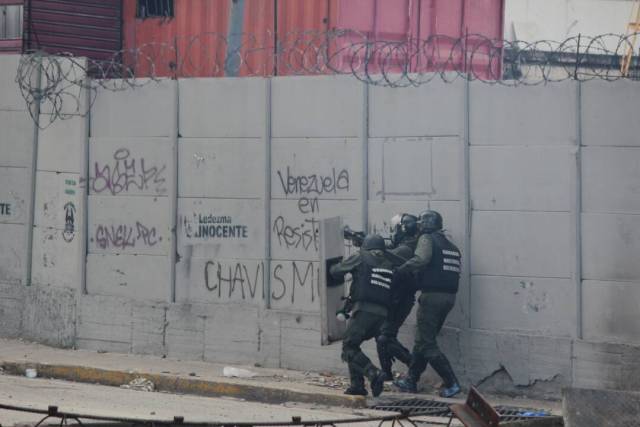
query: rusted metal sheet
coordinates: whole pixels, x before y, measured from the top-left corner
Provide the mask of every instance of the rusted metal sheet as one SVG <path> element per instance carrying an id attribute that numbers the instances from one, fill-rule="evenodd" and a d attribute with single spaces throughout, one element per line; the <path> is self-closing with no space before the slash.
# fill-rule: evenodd
<path id="1" fill-rule="evenodd" d="M 28 50 L 35 49 L 41 49 L 51 53 L 71 53 L 78 56 L 87 56 L 94 59 L 105 59 L 109 58 L 122 47 L 121 38 L 121 22 L 122 6 L 120 0 L 28 0 L 25 5 L 25 11 L 24 48 Z"/>

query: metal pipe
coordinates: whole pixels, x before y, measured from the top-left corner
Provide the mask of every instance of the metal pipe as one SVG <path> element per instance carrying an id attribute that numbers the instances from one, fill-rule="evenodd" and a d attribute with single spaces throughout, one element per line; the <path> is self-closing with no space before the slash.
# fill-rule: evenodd
<path id="1" fill-rule="evenodd" d="M 369 179 L 368 181 L 369 167 L 368 157 L 369 149 L 368 139 L 369 121 L 369 85 L 366 83 L 362 83 L 363 87 L 362 118 L 361 136 L 362 152 L 362 230 L 369 231 L 368 223 Z"/>
<path id="2" fill-rule="evenodd" d="M 85 101 L 86 114 L 84 118 L 84 123 L 85 129 L 83 133 L 85 139 L 84 143 L 83 170 L 81 176 L 81 180 L 83 175 L 85 184 L 82 193 L 82 224 L 83 230 L 81 244 L 81 257 L 80 261 L 81 267 L 81 293 L 84 295 L 88 294 L 87 281 L 87 264 L 89 233 L 89 211 L 90 173 L 90 142 L 91 134 L 90 125 L 91 103 L 90 99 L 91 93 L 90 89 L 91 85 L 91 77 L 85 76 Z"/>
<path id="3" fill-rule="evenodd" d="M 233 0 L 231 3 L 229 22 L 229 27 L 227 35 L 227 44 L 225 64 L 225 76 L 232 77 L 238 76 L 241 64 L 240 57 L 240 51 L 242 47 L 242 37 L 244 16 L 245 2 L 244 0 Z"/>
<path id="4" fill-rule="evenodd" d="M 173 105 L 175 109 L 174 113 L 172 117 L 170 140 L 172 147 L 172 155 L 173 165 L 171 175 L 171 189 L 170 194 L 171 222 L 170 227 L 172 239 L 169 256 L 170 262 L 170 294 L 169 303 L 176 303 L 176 264 L 178 260 L 177 253 L 178 248 L 177 243 L 178 236 L 177 232 L 178 218 L 178 194 L 179 190 L 178 183 L 179 153 L 179 128 L 179 85 L 178 80 L 172 80 L 173 84 Z"/>
<path id="5" fill-rule="evenodd" d="M 471 196 L 470 151 L 470 82 L 468 78 L 465 80 L 464 103 L 464 108 L 463 153 L 463 172 L 464 176 L 463 187 L 464 232 L 464 249 L 466 252 L 466 263 L 467 295 L 467 324 L 470 329 L 472 327 L 471 320 L 472 299 L 471 298 L 471 264 L 472 260 L 471 251 L 471 229 L 472 215 Z"/>
<path id="6" fill-rule="evenodd" d="M 272 146 L 271 141 L 271 121 L 272 95 L 271 78 L 265 79 L 265 127 L 264 132 L 265 154 L 264 200 L 265 220 L 265 240 L 264 255 L 265 259 L 263 268 L 264 280 L 265 304 L 267 309 L 271 309 L 271 199 L 272 195 L 271 180 L 271 150 Z"/>
<path id="7" fill-rule="evenodd" d="M 35 77 L 36 81 L 34 85 L 35 90 L 32 94 L 33 98 L 33 103 L 30 107 L 32 116 L 34 120 L 31 163 L 30 188 L 30 196 L 27 198 L 28 204 L 27 210 L 28 214 L 26 240 L 26 249 L 25 266 L 23 276 L 23 282 L 26 286 L 30 286 L 32 278 L 33 246 L 33 238 L 35 211 L 37 172 L 38 145 L 40 126 L 41 93 L 42 66 L 42 56 L 37 56 L 37 61 Z"/>
<path id="8" fill-rule="evenodd" d="M 582 210 L 582 110 L 582 83 L 577 81 L 576 108 L 576 137 L 575 160 L 575 171 L 574 175 L 575 183 L 574 211 L 575 233 L 575 251 L 574 282 L 576 286 L 576 311 L 577 339 L 583 339 L 583 299 L 582 276 L 583 265 L 582 256 L 582 220 L 581 216 Z"/>

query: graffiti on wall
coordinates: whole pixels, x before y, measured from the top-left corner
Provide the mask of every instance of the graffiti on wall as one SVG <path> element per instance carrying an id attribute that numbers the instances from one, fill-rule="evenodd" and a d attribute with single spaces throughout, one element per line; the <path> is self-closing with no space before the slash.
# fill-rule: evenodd
<path id="1" fill-rule="evenodd" d="M 64 240 L 68 243 L 72 241 L 75 235 L 75 224 L 76 208 L 74 202 L 68 202 L 64 205 L 65 219 L 65 223 L 64 228 L 62 234 Z"/>
<path id="2" fill-rule="evenodd" d="M 88 182 L 90 190 L 96 194 L 108 194 L 115 195 L 135 191 L 152 191 L 158 194 L 166 194 L 166 165 L 149 164 L 144 157 L 138 158 L 132 155 L 128 148 L 119 148 L 114 152 L 111 161 L 104 163 L 97 161 L 92 165 Z"/>
<path id="3" fill-rule="evenodd" d="M 208 260 L 204 266 L 204 285 L 207 291 L 218 300 L 223 301 L 233 300 L 246 301 L 255 301 L 264 299 L 266 278 L 265 264 L 261 261 L 223 261 Z M 317 262 L 305 261 L 277 261 L 272 265 L 271 278 L 271 299 L 274 304 L 281 302 L 285 305 L 303 306 L 315 303 L 318 297 L 319 277 L 319 266 Z"/>
<path id="4" fill-rule="evenodd" d="M 145 225 L 137 220 L 134 225 L 128 224 L 99 224 L 96 228 L 95 235 L 90 238 L 90 242 L 95 242 L 100 249 L 122 249 L 140 247 L 152 247 L 162 241 L 162 236 L 159 236 L 156 227 Z"/>
<path id="5" fill-rule="evenodd" d="M 204 239 L 247 239 L 249 236 L 249 227 L 244 224 L 238 224 L 232 216 L 224 215 L 209 214 L 193 213 L 192 217 L 184 216 L 183 221 L 183 227 L 184 233 L 187 238 Z"/>
<path id="6" fill-rule="evenodd" d="M 299 249 L 317 252 L 319 248 L 319 223 L 320 205 L 319 196 L 328 195 L 336 195 L 350 192 L 350 179 L 348 170 L 332 168 L 327 174 L 296 175 L 291 173 L 291 169 L 288 165 L 285 170 L 277 170 L 276 174 L 282 190 L 287 197 L 292 196 L 298 197 L 297 204 L 297 212 L 302 215 L 302 220 L 298 215 L 294 220 L 281 215 L 277 216 L 273 221 L 272 230 L 279 245 L 287 249 Z"/>

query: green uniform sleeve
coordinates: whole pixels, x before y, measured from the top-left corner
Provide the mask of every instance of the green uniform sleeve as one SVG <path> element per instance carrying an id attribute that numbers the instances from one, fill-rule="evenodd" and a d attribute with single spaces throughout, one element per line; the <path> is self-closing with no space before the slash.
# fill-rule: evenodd
<path id="1" fill-rule="evenodd" d="M 337 264 L 333 265 L 330 269 L 330 273 L 334 278 L 339 279 L 343 279 L 345 275 L 353 270 L 359 266 L 361 261 L 360 253 L 359 252 L 352 255 L 348 258 L 344 260 Z"/>
<path id="2" fill-rule="evenodd" d="M 407 261 L 398 269 L 400 273 L 407 274 L 409 273 L 414 274 L 421 272 L 428 265 L 431 260 L 432 254 L 432 238 L 427 234 L 423 234 L 419 238 L 412 258 Z"/>

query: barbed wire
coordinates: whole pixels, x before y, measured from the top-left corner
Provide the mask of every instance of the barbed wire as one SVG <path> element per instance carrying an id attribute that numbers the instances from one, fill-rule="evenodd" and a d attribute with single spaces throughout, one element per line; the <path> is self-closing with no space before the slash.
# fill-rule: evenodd
<path id="1" fill-rule="evenodd" d="M 442 35 L 433 35 L 425 39 L 401 38 L 394 40 L 375 40 L 368 34 L 350 30 L 335 30 L 327 32 L 302 31 L 276 36 L 272 33 L 223 35 L 218 33 L 204 33 L 194 37 L 177 37 L 167 42 L 150 43 L 116 52 L 107 60 L 87 59 L 64 53 L 54 55 L 38 51 L 23 55 L 18 68 L 16 80 L 33 116 L 36 103 L 49 118 L 38 122 L 44 127 L 56 120 L 86 114 L 100 90 L 117 91 L 142 86 L 162 78 L 217 77 L 230 76 L 261 77 L 301 75 L 350 75 L 367 84 L 386 87 L 418 87 L 438 79 L 447 82 L 464 79 L 506 86 L 538 85 L 571 80 L 585 81 L 597 79 L 601 80 L 640 79 L 640 61 L 634 45 L 638 34 L 623 35 L 606 34 L 593 37 L 577 36 L 561 41 L 542 40 L 533 42 L 493 39 L 477 34 L 469 34 L 459 38 Z M 628 74 L 621 72 L 621 62 L 632 55 Z"/>

